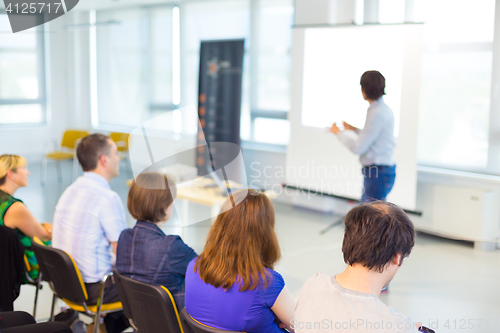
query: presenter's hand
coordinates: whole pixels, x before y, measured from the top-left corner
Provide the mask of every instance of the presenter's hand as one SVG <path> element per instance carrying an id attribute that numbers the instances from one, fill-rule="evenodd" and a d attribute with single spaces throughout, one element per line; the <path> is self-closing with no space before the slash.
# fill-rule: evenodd
<path id="1" fill-rule="evenodd" d="M 353 131 L 357 130 L 357 128 L 351 125 L 344 121 L 343 124 L 345 129 L 348 130 L 353 130 Z"/>
<path id="2" fill-rule="evenodd" d="M 329 131 L 335 134 L 337 134 L 341 131 L 338 127 L 336 123 L 335 123 L 330 127 Z"/>

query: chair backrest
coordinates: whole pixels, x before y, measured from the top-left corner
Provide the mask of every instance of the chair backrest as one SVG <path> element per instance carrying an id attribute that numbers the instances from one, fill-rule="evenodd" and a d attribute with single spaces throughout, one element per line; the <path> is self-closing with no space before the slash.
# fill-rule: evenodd
<path id="1" fill-rule="evenodd" d="M 203 324 L 193 319 L 188 313 L 184 307 L 181 312 L 181 318 L 182 324 L 186 333 L 227 333 L 231 332 L 238 333 L 244 333 L 242 332 L 232 331 L 217 329 Z"/>
<path id="2" fill-rule="evenodd" d="M 21 282 L 24 266 L 23 261 L 24 249 L 16 233 L 11 229 L 0 224 L 0 279 L 3 283 L 0 283 L 0 311 L 13 311 L 13 303 L 20 293 Z"/>
<path id="3" fill-rule="evenodd" d="M 128 147 L 129 133 L 113 132 L 109 134 L 110 138 L 117 144 L 118 151 L 128 151 Z"/>
<path id="4" fill-rule="evenodd" d="M 85 130 L 68 130 L 64 132 L 61 144 L 61 147 L 69 148 L 70 149 L 74 149 L 76 145 L 77 140 L 78 140 L 90 134 L 89 133 L 89 132 Z"/>
<path id="5" fill-rule="evenodd" d="M 127 299 L 127 295 L 124 289 L 124 287 L 121 279 L 122 277 L 115 268 L 114 270 L 113 268 L 113 276 L 120 300 L 122 304 L 124 313 L 126 317 L 130 319 L 133 318 L 132 315 L 132 311 L 128 304 L 132 303 Z"/>
<path id="6" fill-rule="evenodd" d="M 41 258 L 41 254 L 38 253 L 38 247 L 37 247 L 33 245 L 37 244 L 41 246 L 45 246 L 41 240 L 37 237 L 34 237 L 31 241 L 32 245 L 32 249 L 35 254 L 39 268 L 39 272 L 43 273 L 42 274 L 42 280 L 45 281 L 49 282 L 51 281 L 49 272 L 48 271 L 43 261 L 44 260 L 38 259 Z"/>
<path id="7" fill-rule="evenodd" d="M 182 328 L 178 311 L 173 298 L 168 289 L 162 286 L 155 286 L 140 282 L 115 272 L 114 276 L 117 287 L 117 290 L 123 305 L 125 315 L 133 321 L 139 332 L 161 332 L 184 333 Z"/>
<path id="8" fill-rule="evenodd" d="M 63 251 L 58 249 L 43 245 L 40 240 L 35 237 L 33 239 L 32 245 L 34 249 L 43 275 L 48 274 L 49 281 L 51 282 L 58 297 L 66 299 L 77 304 L 81 304 L 87 300 L 88 296 L 86 288 L 80 272 L 70 255 Z"/>

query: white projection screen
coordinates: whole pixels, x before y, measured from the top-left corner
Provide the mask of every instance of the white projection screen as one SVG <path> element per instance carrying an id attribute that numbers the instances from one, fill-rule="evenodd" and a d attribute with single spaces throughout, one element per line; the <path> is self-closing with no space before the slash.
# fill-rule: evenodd
<path id="1" fill-rule="evenodd" d="M 292 102 L 289 117 L 291 128 L 290 142 L 287 154 L 287 168 L 286 183 L 296 187 L 353 199 L 360 199 L 363 186 L 359 156 L 355 155 L 339 142 L 337 137 L 325 130 L 335 122 L 345 121 L 359 128 L 363 128 L 369 103 L 363 100 L 359 83 L 361 74 L 368 70 L 379 70 L 386 77 L 386 91 L 385 102 L 393 110 L 395 118 L 395 136 L 396 184 L 387 199 L 408 210 L 415 210 L 417 173 L 416 168 L 416 147 L 420 78 L 420 66 L 422 50 L 422 24 L 395 24 L 391 25 L 346 26 L 311 28 L 294 28 L 292 55 Z"/>

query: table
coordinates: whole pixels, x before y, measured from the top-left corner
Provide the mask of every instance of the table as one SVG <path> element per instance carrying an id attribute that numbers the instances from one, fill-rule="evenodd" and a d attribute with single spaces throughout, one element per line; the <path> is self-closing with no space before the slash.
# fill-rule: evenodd
<path id="1" fill-rule="evenodd" d="M 193 180 L 177 184 L 177 199 L 181 200 L 180 214 L 179 218 L 181 226 L 185 226 L 189 224 L 189 202 L 211 207 L 210 215 L 212 223 L 216 220 L 222 205 L 226 201 L 227 197 L 223 195 L 221 189 L 217 187 L 214 180 L 209 178 L 200 177 Z M 266 191 L 264 192 L 270 200 L 276 197 L 277 193 L 273 191 Z M 228 181 L 230 188 L 237 188 L 242 186 L 234 182 Z M 127 180 L 127 186 L 131 185 L 132 180 Z"/>

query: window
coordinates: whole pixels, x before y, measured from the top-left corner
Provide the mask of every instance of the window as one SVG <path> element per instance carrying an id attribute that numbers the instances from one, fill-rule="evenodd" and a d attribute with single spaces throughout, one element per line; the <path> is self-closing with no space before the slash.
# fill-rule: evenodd
<path id="1" fill-rule="evenodd" d="M 425 22 L 424 31 L 424 50 L 422 58 L 421 94 L 419 117 L 418 152 L 419 163 L 423 164 L 475 171 L 487 171 L 488 165 L 490 97 L 492 75 L 493 43 L 495 0 L 484 0 L 471 2 L 466 0 L 416 0 L 414 4 L 414 20 Z"/>
<path id="2" fill-rule="evenodd" d="M 181 16 L 182 94 L 181 105 L 197 105 L 199 54 L 200 41 L 205 40 L 245 38 L 245 52 L 242 94 L 241 127 L 241 139 L 247 141 L 285 145 L 289 142 L 289 125 L 287 119 L 287 113 L 290 107 L 290 90 L 291 42 L 293 19 L 293 0 L 215 0 L 213 1 L 182 1 L 180 7 Z"/>
<path id="3" fill-rule="evenodd" d="M 289 141 L 289 123 L 287 119 L 287 115 L 290 108 L 290 80 L 291 58 L 291 48 L 293 17 L 294 10 L 292 0 L 260 0 L 254 2 L 252 14 L 256 25 L 253 29 L 252 62 L 253 82 L 251 105 L 251 131 L 250 140 L 258 142 L 287 145 Z"/>
<path id="4" fill-rule="evenodd" d="M 492 76 L 494 54 L 493 49 L 495 14 L 495 0 L 480 0 L 472 2 L 465 0 L 378 0 L 378 22 L 383 23 L 401 23 L 408 19 L 415 22 L 424 22 L 424 44 L 421 67 L 421 79 L 418 133 L 418 150 L 417 155 L 419 164 L 469 171 L 499 174 L 500 158 L 500 141 L 490 134 L 490 129 L 495 127 L 489 120 L 500 118 L 500 111 L 491 109 L 491 95 L 492 81 L 497 79 Z"/>
<path id="5" fill-rule="evenodd" d="M 99 126 L 123 126 L 133 128 L 138 126 L 159 113 L 175 109 L 173 90 L 174 71 L 173 66 L 173 11 L 174 7 L 170 5 L 128 9 L 97 11 L 96 16 L 96 32 L 97 114 Z"/>
<path id="6" fill-rule="evenodd" d="M 378 0 L 379 9 L 379 18 L 378 22 L 383 24 L 392 23 L 400 23 L 404 22 L 405 14 L 405 0 Z"/>
<path id="7" fill-rule="evenodd" d="M 231 39 L 245 38 L 245 51 L 242 89 L 241 138 L 250 141 L 286 145 L 289 139 L 289 129 L 287 114 L 290 107 L 290 90 L 291 42 L 293 18 L 293 0 L 213 0 L 207 1 L 185 0 L 177 7 L 167 5 L 148 7 L 98 11 L 95 18 L 96 40 L 96 87 L 98 124 L 105 127 L 118 126 L 136 127 L 159 113 L 180 108 L 197 109 L 197 103 L 200 42 L 204 40 Z M 195 124 L 196 119 L 182 119 L 182 124 Z M 185 117 L 191 117 L 194 112 L 180 112 Z M 180 53 L 180 66 L 175 57 Z M 180 18 L 176 22 L 176 10 Z M 183 127 L 183 132 L 191 132 Z M 179 53 L 174 49 L 180 47 Z"/>
<path id="8" fill-rule="evenodd" d="M 44 47 L 43 27 L 39 26 L 24 32 L 12 34 L 11 29 L 8 17 L 5 12 L 0 12 L 0 31 L 2 32 L 0 40 L 0 125 L 33 124 L 46 123 L 46 114 L 45 110 L 46 102 L 45 86 Z M 31 19 L 36 20 L 37 16 L 33 15 Z"/>
<path id="9" fill-rule="evenodd" d="M 241 120 L 241 130 L 242 138 L 247 137 L 250 111 L 250 70 L 249 66 L 250 32 L 250 2 L 246 0 L 217 0 L 213 1 L 184 1 L 180 3 L 181 26 L 181 106 L 197 109 L 198 97 L 198 82 L 200 42 L 204 40 L 231 39 L 245 39 L 245 51 L 243 69 Z"/>

